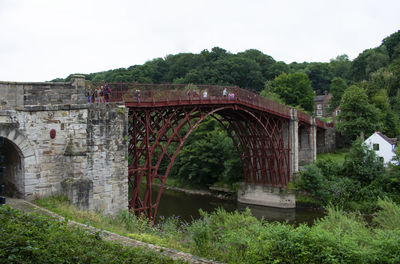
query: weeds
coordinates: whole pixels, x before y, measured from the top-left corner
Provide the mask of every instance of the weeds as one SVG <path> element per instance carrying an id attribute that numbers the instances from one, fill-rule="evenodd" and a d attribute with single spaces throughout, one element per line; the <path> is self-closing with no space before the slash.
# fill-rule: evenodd
<path id="1" fill-rule="evenodd" d="M 119 230 L 119 233 L 133 238 L 154 244 L 192 253 L 204 257 L 229 263 L 394 263 L 400 259 L 400 206 L 387 199 L 383 199 L 378 202 L 381 209 L 373 218 L 374 226 L 368 225 L 363 218 L 354 213 L 347 213 L 337 207 L 327 206 L 327 216 L 317 221 L 310 227 L 303 225 L 296 227 L 283 223 L 269 223 L 265 221 L 256 219 L 248 210 L 242 213 L 236 212 L 229 213 L 220 208 L 212 213 L 201 212 L 202 218 L 189 223 L 182 222 L 178 217 L 172 218 L 161 218 L 153 228 L 144 218 L 137 217 L 130 213 L 124 212 L 114 218 L 108 217 L 102 218 L 100 214 L 95 217 L 89 212 L 86 220 L 81 218 L 81 221 L 93 221 L 97 219 L 103 219 L 104 223 L 96 221 L 96 224 L 112 231 Z M 61 212 L 60 207 L 70 210 L 66 205 L 50 205 L 55 201 L 65 201 L 61 199 L 47 199 L 39 200 L 39 203 L 55 208 Z M 81 213 L 65 211 L 65 215 L 82 217 Z M 107 226 L 112 226 L 110 230 Z"/>
<path id="2" fill-rule="evenodd" d="M 25 214 L 19 211 L 14 210 L 8 206 L 0 206 L 0 263 L 171 263 L 178 262 L 154 252 L 149 251 L 142 248 L 126 247 L 103 240 L 98 232 L 91 234 L 78 227 L 68 226 L 68 220 L 60 222 L 53 218 L 46 216 L 34 214 Z"/>

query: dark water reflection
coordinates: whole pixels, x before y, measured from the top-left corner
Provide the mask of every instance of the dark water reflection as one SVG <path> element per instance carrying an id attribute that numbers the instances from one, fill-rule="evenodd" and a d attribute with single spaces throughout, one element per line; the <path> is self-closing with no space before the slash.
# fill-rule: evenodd
<path id="1" fill-rule="evenodd" d="M 165 217 L 178 216 L 182 219 L 189 222 L 200 217 L 199 208 L 207 212 L 211 212 L 220 207 L 224 208 L 226 211 L 231 212 L 236 210 L 243 211 L 248 207 L 254 216 L 260 219 L 263 218 L 270 222 L 277 221 L 283 222 L 287 221 L 292 224 L 296 224 L 305 223 L 311 225 L 315 219 L 322 217 L 324 212 L 310 208 L 284 209 L 243 204 L 233 200 L 226 200 L 206 195 L 188 194 L 180 191 L 163 189 L 163 192 L 157 214 L 158 217 L 163 216 Z"/>

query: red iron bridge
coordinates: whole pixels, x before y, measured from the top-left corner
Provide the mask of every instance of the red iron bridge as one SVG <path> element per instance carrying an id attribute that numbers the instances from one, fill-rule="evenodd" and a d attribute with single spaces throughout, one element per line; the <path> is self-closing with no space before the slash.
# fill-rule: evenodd
<path id="1" fill-rule="evenodd" d="M 226 86 L 165 84 L 108 83 L 111 89 L 111 102 L 123 102 L 129 111 L 129 184 L 133 191 L 128 207 L 137 214 L 145 214 L 150 220 L 154 221 L 165 183 L 172 166 L 180 150 L 191 133 L 202 121 L 208 117 L 215 118 L 227 132 L 235 145 L 242 164 L 245 183 L 265 186 L 280 187 L 286 187 L 291 179 L 292 175 L 298 172 L 299 163 L 315 160 L 316 153 L 324 148 L 326 136 L 326 131 L 334 125 L 324 122 L 294 108 L 276 102 L 239 87 Z M 154 195 L 152 186 L 155 182 L 160 185 L 159 191 Z M 139 187 L 146 189 L 143 194 L 139 193 Z"/>

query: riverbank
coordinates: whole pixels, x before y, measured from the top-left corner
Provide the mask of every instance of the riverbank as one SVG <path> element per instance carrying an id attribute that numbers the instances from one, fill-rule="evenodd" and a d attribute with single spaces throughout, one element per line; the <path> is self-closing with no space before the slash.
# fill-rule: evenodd
<path id="1" fill-rule="evenodd" d="M 200 256 L 229 263 L 360 263 L 389 263 L 395 263 L 400 257 L 400 207 L 389 200 L 379 200 L 380 211 L 376 212 L 373 219 L 374 225 L 370 226 L 359 215 L 352 213 L 347 213 L 333 207 L 329 208 L 326 216 L 310 226 L 304 225 L 295 226 L 280 222 L 269 223 L 263 220 L 258 220 L 247 210 L 243 212 L 227 212 L 222 209 L 218 209 L 212 213 L 202 213 L 202 218 L 181 226 L 178 218 L 166 218 L 152 227 L 145 219 L 136 217 L 132 214 L 124 213 L 113 217 L 92 213 L 79 211 L 68 205 L 68 201 L 58 198 L 39 199 L 38 203 L 82 223 L 88 223 L 99 228 L 109 230 L 118 230 L 126 236 L 158 245 L 163 245 Z"/>
<path id="2" fill-rule="evenodd" d="M 211 190 L 204 190 L 206 189 L 200 190 L 196 190 L 178 187 L 170 185 L 165 185 L 163 189 L 170 190 L 181 192 L 186 194 L 195 195 L 208 196 L 224 200 L 228 200 L 232 201 L 236 200 L 236 194 L 233 192 L 226 189 L 219 188 L 215 188 Z M 162 185 L 154 183 L 153 182 L 153 186 L 161 187 L 160 186 Z"/>

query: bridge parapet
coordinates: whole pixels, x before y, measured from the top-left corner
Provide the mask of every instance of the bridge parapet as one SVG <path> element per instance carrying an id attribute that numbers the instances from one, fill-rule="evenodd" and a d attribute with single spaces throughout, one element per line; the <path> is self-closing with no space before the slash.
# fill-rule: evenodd
<path id="1" fill-rule="evenodd" d="M 143 107 L 150 106 L 192 104 L 229 103 L 238 102 L 249 105 L 255 108 L 269 112 L 276 115 L 288 118 L 290 117 L 290 111 L 291 107 L 278 103 L 272 100 L 258 95 L 250 91 L 234 86 L 200 85 L 188 84 L 147 84 L 125 83 L 108 83 L 112 91 L 112 96 L 111 101 L 116 102 L 124 102 L 131 106 L 139 106 Z M 92 83 L 96 87 L 104 86 L 104 83 Z"/>
<path id="2" fill-rule="evenodd" d="M 0 93 L 2 96 L 0 99 L 0 110 L 6 110 L 25 107 L 25 106 L 40 105 L 49 105 L 72 104 L 82 104 L 86 103 L 85 90 L 85 80 L 84 76 L 75 75 L 70 82 L 0 82 Z"/>

